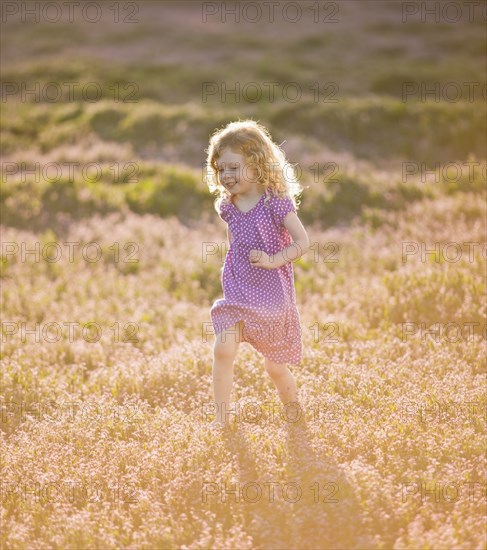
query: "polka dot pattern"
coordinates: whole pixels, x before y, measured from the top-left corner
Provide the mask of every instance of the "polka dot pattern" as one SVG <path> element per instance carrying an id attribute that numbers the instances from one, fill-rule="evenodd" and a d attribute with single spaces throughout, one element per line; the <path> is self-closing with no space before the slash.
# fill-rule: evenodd
<path id="1" fill-rule="evenodd" d="M 284 217 L 290 212 L 297 212 L 290 197 L 280 198 L 272 194 L 267 195 L 264 193 L 254 207 L 246 212 L 242 212 L 231 202 L 222 202 L 220 210 L 220 218 L 228 224 L 232 238 L 222 270 L 221 279 L 224 297 L 213 304 L 210 312 L 215 335 L 228 328 L 243 319 L 243 328 L 240 341 L 248 342 L 265 357 L 274 362 L 300 365 L 302 360 L 302 335 L 300 319 L 296 304 L 293 265 L 291 260 L 279 268 L 267 269 L 250 264 L 249 253 L 251 249 L 262 250 L 270 255 L 275 254 L 292 243 L 292 238 L 283 224 Z"/>

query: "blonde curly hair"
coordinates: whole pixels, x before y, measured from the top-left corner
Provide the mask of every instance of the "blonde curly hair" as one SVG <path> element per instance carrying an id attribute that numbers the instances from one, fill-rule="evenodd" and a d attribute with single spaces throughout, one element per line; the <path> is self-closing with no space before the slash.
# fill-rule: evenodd
<path id="1" fill-rule="evenodd" d="M 231 200 L 231 193 L 219 182 L 217 162 L 221 156 L 224 149 L 229 148 L 234 152 L 243 156 L 247 162 L 257 167 L 257 183 L 263 186 L 266 196 L 264 203 L 270 199 L 270 193 L 281 198 L 287 196 L 292 200 L 296 208 L 301 203 L 295 199 L 303 192 L 303 187 L 298 183 L 294 166 L 287 161 L 284 153 L 278 145 L 274 143 L 268 131 L 264 126 L 253 120 L 247 119 L 228 123 L 224 128 L 218 129 L 211 135 L 208 149 L 204 149 L 207 154 L 205 180 L 211 193 L 217 195 L 214 205 L 216 212 L 220 211 L 221 202 Z"/>

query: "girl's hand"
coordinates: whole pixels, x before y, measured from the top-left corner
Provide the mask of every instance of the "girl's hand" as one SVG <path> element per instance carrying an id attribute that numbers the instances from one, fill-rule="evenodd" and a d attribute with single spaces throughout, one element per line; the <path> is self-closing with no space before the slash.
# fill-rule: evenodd
<path id="1" fill-rule="evenodd" d="M 273 263 L 272 264 L 271 258 L 268 254 L 260 250 L 252 249 L 249 253 L 249 260 L 252 266 L 260 267 L 266 269 L 271 269 L 277 266 Z"/>

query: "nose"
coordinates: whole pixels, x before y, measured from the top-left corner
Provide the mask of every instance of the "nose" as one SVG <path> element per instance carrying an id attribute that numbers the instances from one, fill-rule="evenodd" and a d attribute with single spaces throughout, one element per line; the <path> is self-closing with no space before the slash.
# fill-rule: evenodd
<path id="1" fill-rule="evenodd" d="M 235 178 L 235 172 L 233 171 L 227 171 L 222 174 L 222 179 L 225 183 L 228 181 L 234 180 Z"/>

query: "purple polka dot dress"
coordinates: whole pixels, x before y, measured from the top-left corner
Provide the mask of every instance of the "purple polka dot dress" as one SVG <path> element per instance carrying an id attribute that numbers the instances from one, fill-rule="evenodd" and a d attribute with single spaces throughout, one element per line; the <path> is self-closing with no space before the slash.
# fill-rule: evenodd
<path id="1" fill-rule="evenodd" d="M 246 212 L 242 212 L 230 201 L 223 201 L 220 208 L 220 216 L 228 225 L 232 239 L 226 255 L 221 277 L 224 297 L 213 304 L 210 312 L 215 335 L 243 320 L 243 329 L 240 334 L 240 340 L 249 343 L 259 352 L 273 362 L 300 365 L 302 360 L 302 336 L 300 319 L 296 304 L 293 265 L 291 260 L 279 268 L 266 269 L 252 265 L 249 259 L 250 249 L 262 250 L 271 256 L 292 243 L 292 238 L 283 224 L 284 217 L 290 212 L 297 212 L 290 197 L 280 198 L 272 194 L 267 195 L 264 193 L 254 207 Z"/>

